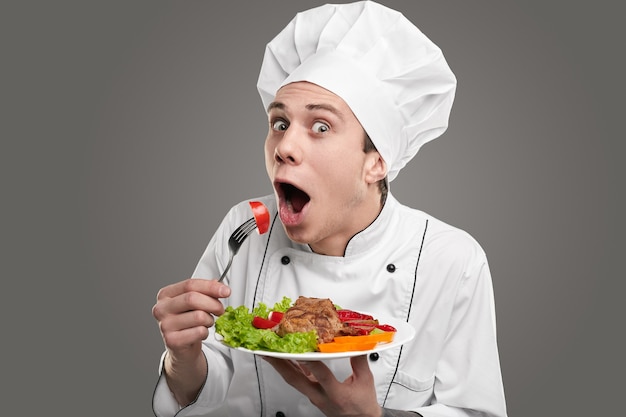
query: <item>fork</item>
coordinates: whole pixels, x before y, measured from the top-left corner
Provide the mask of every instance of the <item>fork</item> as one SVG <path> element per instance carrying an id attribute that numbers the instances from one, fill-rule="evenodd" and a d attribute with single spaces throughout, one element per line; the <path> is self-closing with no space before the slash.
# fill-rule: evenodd
<path id="1" fill-rule="evenodd" d="M 242 224 L 233 232 L 228 241 L 228 245 L 230 250 L 230 258 L 228 263 L 220 278 L 219 277 L 218 282 L 222 282 L 230 268 L 232 264 L 233 258 L 238 252 L 241 246 L 246 239 L 250 234 L 253 231 L 257 228 L 256 222 L 254 217 L 248 220 Z"/>

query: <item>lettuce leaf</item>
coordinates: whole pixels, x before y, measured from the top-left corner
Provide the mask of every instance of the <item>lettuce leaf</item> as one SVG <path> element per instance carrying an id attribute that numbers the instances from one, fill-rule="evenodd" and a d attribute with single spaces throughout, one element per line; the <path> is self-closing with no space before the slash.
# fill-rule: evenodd
<path id="1" fill-rule="evenodd" d="M 292 304 L 288 297 L 283 297 L 281 301 L 276 303 L 271 310 L 263 302 L 251 312 L 244 306 L 235 307 L 230 306 L 226 307 L 225 313 L 216 319 L 215 325 L 217 333 L 221 335 L 225 343 L 233 347 L 241 347 L 252 350 L 261 350 L 288 353 L 301 353 L 317 351 L 317 336 L 315 331 L 304 333 L 292 333 L 281 337 L 271 330 L 265 329 L 257 329 L 251 325 L 254 316 L 267 318 L 270 311 L 285 312 Z"/>

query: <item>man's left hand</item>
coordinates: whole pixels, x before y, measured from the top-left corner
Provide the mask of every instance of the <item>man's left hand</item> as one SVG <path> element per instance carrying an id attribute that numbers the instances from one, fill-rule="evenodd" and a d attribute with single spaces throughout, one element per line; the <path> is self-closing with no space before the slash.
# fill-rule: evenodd
<path id="1" fill-rule="evenodd" d="M 296 362 L 269 357 L 265 357 L 266 361 L 271 364 L 284 379 L 289 384 L 309 398 L 312 403 L 328 417 L 355 416 L 353 415 L 378 417 L 382 416 L 382 409 L 377 402 L 373 375 L 369 367 L 367 355 L 361 355 L 350 358 L 353 373 L 343 382 L 338 381 L 330 369 L 322 361 Z"/>

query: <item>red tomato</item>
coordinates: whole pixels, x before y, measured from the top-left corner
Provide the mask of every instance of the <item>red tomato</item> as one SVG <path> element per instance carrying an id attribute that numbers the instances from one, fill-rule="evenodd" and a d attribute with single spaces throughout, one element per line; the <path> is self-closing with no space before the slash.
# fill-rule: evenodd
<path id="1" fill-rule="evenodd" d="M 268 319 L 274 322 L 275 323 L 280 323 L 284 315 L 284 313 L 276 311 L 271 311 L 268 316 Z"/>
<path id="2" fill-rule="evenodd" d="M 252 324 L 255 328 L 260 329 L 270 329 L 276 326 L 277 324 L 276 322 L 257 316 L 255 316 L 252 321 Z"/>
<path id="3" fill-rule="evenodd" d="M 262 203 L 258 201 L 250 201 L 249 204 L 252 210 L 259 233 L 262 234 L 266 233 L 269 229 L 270 221 L 270 215 L 268 210 L 266 206 Z"/>

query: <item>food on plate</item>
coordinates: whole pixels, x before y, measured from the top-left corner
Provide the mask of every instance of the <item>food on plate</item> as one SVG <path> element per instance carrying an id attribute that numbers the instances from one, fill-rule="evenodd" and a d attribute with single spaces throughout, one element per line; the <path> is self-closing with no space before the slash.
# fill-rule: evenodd
<path id="1" fill-rule="evenodd" d="M 244 306 L 234 307 L 228 306 L 224 314 L 216 320 L 216 332 L 222 336 L 224 343 L 232 347 L 241 347 L 251 350 L 260 350 L 290 353 L 320 352 L 324 353 L 367 350 L 373 349 L 377 344 L 392 342 L 396 329 L 387 324 L 381 324 L 373 316 L 350 310 L 337 308 L 330 299 L 299 297 L 292 306 L 290 298 L 285 297 L 270 310 L 263 302 L 251 312 Z"/>
<path id="2" fill-rule="evenodd" d="M 299 297 L 293 306 L 288 309 L 279 323 L 276 332 L 280 337 L 290 333 L 308 332 L 312 330 L 316 330 L 317 338 L 319 343 L 324 343 L 333 341 L 334 337 L 340 335 L 345 335 L 356 334 L 352 327 L 341 321 L 339 315 L 335 306 L 330 299 Z"/>

